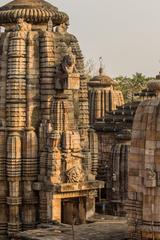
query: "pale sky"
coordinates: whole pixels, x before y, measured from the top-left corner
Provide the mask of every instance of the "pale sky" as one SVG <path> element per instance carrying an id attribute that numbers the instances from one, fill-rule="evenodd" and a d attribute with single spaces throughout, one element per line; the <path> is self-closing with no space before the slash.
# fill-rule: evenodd
<path id="1" fill-rule="evenodd" d="M 70 27 L 69 31 L 75 35 L 76 35 L 80 43 L 83 54 L 88 59 L 92 59 L 98 65 L 99 57 L 102 56 L 104 60 L 105 69 L 106 73 L 113 77 L 120 75 L 131 75 L 138 71 L 148 76 L 155 76 L 160 69 L 160 0 L 47 0 L 51 3 L 59 8 L 59 10 L 65 11 L 70 17 Z M 10 1 L 0 0 L 1 5 Z"/>

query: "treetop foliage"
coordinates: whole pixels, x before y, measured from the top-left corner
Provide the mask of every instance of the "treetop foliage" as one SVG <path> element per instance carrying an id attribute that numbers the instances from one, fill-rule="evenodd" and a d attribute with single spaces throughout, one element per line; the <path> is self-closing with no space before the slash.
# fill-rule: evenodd
<path id="1" fill-rule="evenodd" d="M 122 76 L 116 77 L 115 80 L 117 81 L 118 85 L 117 84 L 117 89 L 122 91 L 124 98 L 126 102 L 130 102 L 134 101 L 136 97 L 134 96 L 136 92 L 137 93 L 140 92 L 147 87 L 147 84 L 151 77 L 147 77 L 145 76 L 141 73 L 135 73 L 132 77 Z"/>

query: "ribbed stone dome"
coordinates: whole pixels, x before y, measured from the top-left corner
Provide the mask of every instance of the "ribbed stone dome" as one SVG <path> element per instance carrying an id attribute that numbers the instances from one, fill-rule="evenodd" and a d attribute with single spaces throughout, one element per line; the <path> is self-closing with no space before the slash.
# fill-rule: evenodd
<path id="1" fill-rule="evenodd" d="M 47 23 L 49 20 L 51 18 L 55 26 L 60 24 L 68 20 L 68 15 L 62 12 L 59 12 L 57 7 L 55 7 L 49 3 L 43 0 L 15 0 L 5 5 L 0 8 L 0 24 L 16 23 L 18 18 L 22 18 L 29 23 L 36 24 Z"/>
<path id="2" fill-rule="evenodd" d="M 113 86 L 117 85 L 117 82 L 108 76 L 104 74 L 103 75 L 103 70 L 101 67 L 99 70 L 99 74 L 98 76 L 94 76 L 89 82 L 89 86 L 92 87 L 99 87 L 97 86 L 101 87 L 105 87 L 110 86 L 114 85 Z"/>

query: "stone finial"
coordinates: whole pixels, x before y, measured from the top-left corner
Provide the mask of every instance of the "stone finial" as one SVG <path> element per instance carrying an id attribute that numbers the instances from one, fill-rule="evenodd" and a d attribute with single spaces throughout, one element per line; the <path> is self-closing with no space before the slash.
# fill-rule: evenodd
<path id="1" fill-rule="evenodd" d="M 103 66 L 103 58 L 101 56 L 99 59 L 100 63 L 99 74 L 101 77 L 103 74 L 103 69 L 104 71 Z"/>

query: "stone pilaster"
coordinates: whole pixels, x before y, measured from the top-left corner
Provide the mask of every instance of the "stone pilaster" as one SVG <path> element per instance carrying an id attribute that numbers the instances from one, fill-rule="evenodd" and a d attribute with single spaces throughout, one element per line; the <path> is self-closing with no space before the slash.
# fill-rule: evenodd
<path id="1" fill-rule="evenodd" d="M 23 228 L 24 230 L 32 228 L 34 228 L 36 224 L 37 207 L 38 203 L 38 197 L 37 193 L 33 190 L 33 183 L 37 180 L 38 170 L 38 142 L 36 134 L 34 130 L 35 129 L 29 129 L 24 132 L 23 137 L 23 159 L 22 170 L 23 190 L 23 205 L 22 209 L 23 213 Z"/>
<path id="2" fill-rule="evenodd" d="M 46 120 L 50 120 L 50 113 L 52 101 L 52 99 L 54 92 L 54 77 L 55 57 L 55 53 L 54 34 L 53 32 L 45 31 L 46 32 L 41 32 L 40 36 L 40 40 L 39 44 L 40 48 L 39 52 L 40 56 L 40 86 L 41 106 L 41 111 L 42 119 Z"/>
<path id="3" fill-rule="evenodd" d="M 22 151 L 21 144 L 21 137 L 19 133 L 17 132 L 12 132 L 8 134 L 7 143 L 7 177 L 9 189 L 9 191 L 7 199 L 8 208 L 9 212 L 8 229 L 8 233 L 11 237 L 15 237 L 16 233 L 21 230 L 22 224 L 20 217 L 21 214 L 20 207 L 22 203 L 21 181 L 22 167 L 22 160 L 21 149 Z"/>

